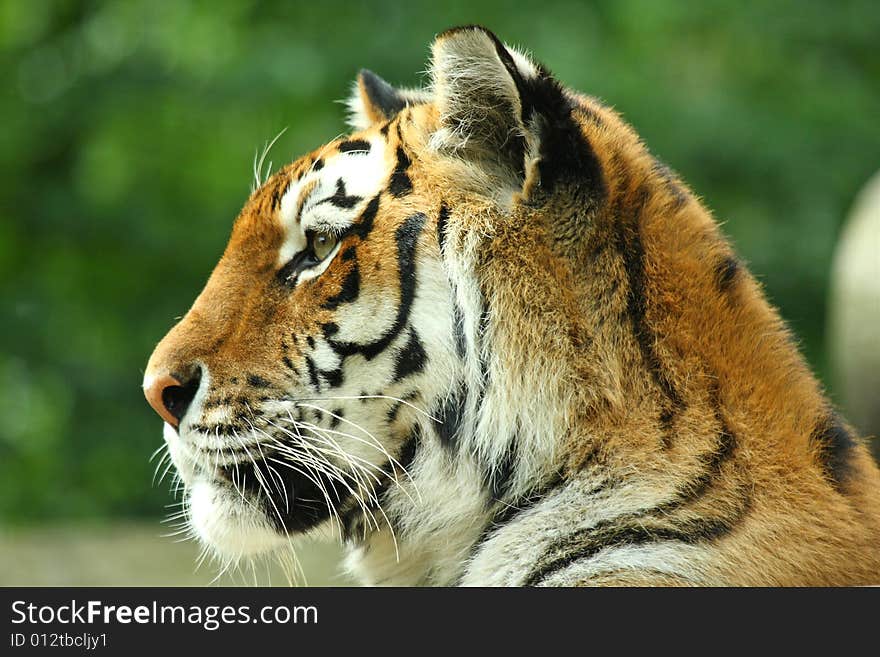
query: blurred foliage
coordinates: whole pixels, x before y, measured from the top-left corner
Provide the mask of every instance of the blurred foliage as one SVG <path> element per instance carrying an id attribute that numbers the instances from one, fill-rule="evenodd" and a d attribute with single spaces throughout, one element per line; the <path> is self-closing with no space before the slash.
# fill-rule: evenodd
<path id="1" fill-rule="evenodd" d="M 3 338 L 0 363 L 0 520 L 13 521 L 158 514 L 170 498 L 164 488 L 150 487 L 149 455 L 161 442 L 160 423 L 144 402 L 139 387 L 144 365 L 155 343 L 192 302 L 222 250 L 233 219 L 250 190 L 253 151 L 288 126 L 272 153 L 278 165 L 344 131 L 341 104 L 359 67 L 369 67 L 396 84 L 419 85 L 433 34 L 456 24 L 484 23 L 508 42 L 527 47 L 568 85 L 602 98 L 622 112 L 652 148 L 705 199 L 795 331 L 814 369 L 824 375 L 824 309 L 830 257 L 839 226 L 858 188 L 880 164 L 880 5 L 876 1 L 743 3 L 631 1 L 510 3 L 492 0 L 413 3 L 254 2 L 222 0 L 199 3 L 144 0 L 81 2 L 5 0 L 0 6 L 0 126 L 0 292 Z"/>

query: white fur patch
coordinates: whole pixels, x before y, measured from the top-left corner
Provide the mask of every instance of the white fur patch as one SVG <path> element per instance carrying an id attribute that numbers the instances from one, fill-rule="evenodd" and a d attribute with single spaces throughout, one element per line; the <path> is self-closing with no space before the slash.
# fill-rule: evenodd
<path id="1" fill-rule="evenodd" d="M 569 586 L 576 582 L 586 581 L 606 575 L 630 572 L 659 574 L 686 579 L 691 585 L 706 585 L 710 582 L 721 585 L 717 577 L 709 577 L 708 553 L 703 547 L 669 541 L 637 546 L 623 546 L 604 550 L 592 558 L 574 562 L 569 566 L 551 575 L 541 582 L 539 586 Z"/>
<path id="2" fill-rule="evenodd" d="M 360 131 L 365 130 L 375 124 L 365 106 L 365 100 L 362 95 L 358 80 L 354 80 L 349 95 L 343 102 L 347 110 L 347 123 L 353 130 Z M 427 91 L 415 88 L 395 87 L 395 91 L 410 105 L 430 102 L 431 98 Z"/>
<path id="3" fill-rule="evenodd" d="M 347 110 L 347 123 L 354 131 L 360 131 L 368 129 L 373 123 L 366 110 L 359 86 L 358 80 L 353 80 L 349 94 L 343 102 Z"/>
<path id="4" fill-rule="evenodd" d="M 221 487 L 206 481 L 197 481 L 189 491 L 191 525 L 202 541 L 211 547 L 224 557 L 236 560 L 246 556 L 252 556 L 266 553 L 286 545 L 286 539 L 280 535 L 267 523 L 263 514 L 255 511 L 251 503 L 244 500 L 226 486 Z"/>
<path id="5" fill-rule="evenodd" d="M 523 78 L 528 79 L 534 78 L 538 75 L 538 71 L 536 67 L 529 58 L 528 54 L 510 46 L 504 45 L 511 56 L 519 72 Z"/>
<path id="6" fill-rule="evenodd" d="M 379 191 L 390 172 L 386 157 L 384 139 L 372 139 L 369 152 L 352 151 L 322 156 L 325 165 L 317 171 L 313 170 L 291 185 L 282 198 L 277 219 L 286 233 L 276 261 L 279 267 L 290 261 L 293 256 L 307 248 L 306 233 L 310 230 L 341 233 L 352 224 L 369 201 Z M 327 202 L 322 202 L 336 193 L 338 180 L 343 180 L 346 196 L 360 196 L 360 200 L 353 208 L 342 208 Z M 301 198 L 303 191 L 314 185 L 306 199 Z"/>

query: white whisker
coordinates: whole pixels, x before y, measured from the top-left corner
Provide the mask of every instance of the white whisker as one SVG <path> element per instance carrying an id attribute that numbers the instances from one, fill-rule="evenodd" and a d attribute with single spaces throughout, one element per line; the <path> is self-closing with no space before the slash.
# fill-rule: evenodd
<path id="1" fill-rule="evenodd" d="M 255 152 L 253 165 L 254 183 L 251 191 L 253 192 L 264 184 L 270 176 L 272 168 L 272 161 L 264 172 L 264 165 L 265 159 L 279 138 L 289 129 L 285 127 L 270 141 L 265 144 L 261 153 Z"/>

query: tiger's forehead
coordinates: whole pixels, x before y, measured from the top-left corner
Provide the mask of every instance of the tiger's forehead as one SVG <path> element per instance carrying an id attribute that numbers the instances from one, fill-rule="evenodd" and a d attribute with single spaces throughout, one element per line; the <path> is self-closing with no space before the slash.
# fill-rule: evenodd
<path id="1" fill-rule="evenodd" d="M 390 172 L 387 141 L 377 134 L 367 134 L 332 143 L 317 151 L 310 165 L 299 175 L 294 178 L 282 196 L 276 216 L 284 237 L 278 255 L 278 264 L 284 264 L 298 252 L 306 248 L 306 231 L 319 230 L 340 233 L 353 224 L 369 200 L 380 191 Z"/>

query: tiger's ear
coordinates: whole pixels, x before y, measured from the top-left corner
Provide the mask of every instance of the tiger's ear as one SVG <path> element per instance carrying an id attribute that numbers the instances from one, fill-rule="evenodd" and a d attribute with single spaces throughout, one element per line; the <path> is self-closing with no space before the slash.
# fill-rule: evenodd
<path id="1" fill-rule="evenodd" d="M 500 166 L 521 179 L 527 167 L 526 154 L 538 151 L 537 134 L 532 127 L 534 110 L 531 89 L 545 73 L 525 56 L 505 46 L 492 32 L 476 25 L 449 30 L 439 35 L 432 46 L 432 92 L 439 114 L 439 128 L 432 137 L 432 147 L 493 167 Z"/>
<path id="2" fill-rule="evenodd" d="M 429 95 L 422 90 L 402 89 L 396 88 L 368 69 L 361 69 L 353 86 L 352 92 L 347 101 L 349 112 L 348 122 L 351 128 L 358 130 L 366 129 L 372 125 L 392 119 L 399 112 L 408 105 L 419 104 L 429 102 Z"/>

